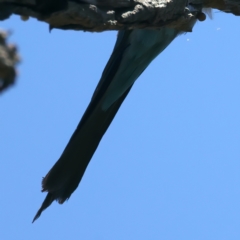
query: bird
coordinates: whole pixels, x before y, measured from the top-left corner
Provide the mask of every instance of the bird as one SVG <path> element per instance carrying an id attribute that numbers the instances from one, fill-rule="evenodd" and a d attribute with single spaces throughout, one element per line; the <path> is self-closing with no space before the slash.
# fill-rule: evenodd
<path id="1" fill-rule="evenodd" d="M 178 35 L 182 34 L 182 31 L 173 28 L 163 27 L 156 30 L 146 29 L 120 30 L 112 53 L 106 65 L 99 82 L 94 92 L 89 104 L 76 129 L 70 139 L 62 154 L 58 160 L 42 180 L 42 192 L 47 192 L 47 195 L 40 208 L 34 217 L 33 222 L 40 217 L 42 211 L 49 207 L 55 199 L 60 205 L 65 202 L 77 188 L 92 157 L 98 146 L 102 138 L 115 116 L 124 100 L 129 93 L 135 82 L 138 78 L 148 66 Z M 189 22 L 189 25 L 193 26 L 197 20 L 197 18 Z"/>

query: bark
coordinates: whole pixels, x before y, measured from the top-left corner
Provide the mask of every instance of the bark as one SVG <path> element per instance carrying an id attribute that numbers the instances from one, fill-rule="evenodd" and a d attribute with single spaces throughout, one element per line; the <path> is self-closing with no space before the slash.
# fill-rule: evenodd
<path id="1" fill-rule="evenodd" d="M 6 19 L 13 14 L 21 15 L 24 18 L 32 17 L 44 22 L 49 23 L 50 29 L 55 28 L 87 31 L 94 32 L 99 32 L 107 30 L 117 30 L 139 28 L 148 28 L 155 29 L 167 25 L 185 31 L 191 31 L 191 29 L 185 29 L 185 23 L 189 21 L 193 16 L 186 7 L 187 2 L 198 8 L 200 12 L 202 7 L 213 8 L 240 16 L 240 0 L 155 0 L 76 0 L 68 1 L 68 6 L 65 10 L 56 12 L 48 15 L 42 13 L 37 10 L 35 0 L 0 0 L 0 20 Z"/>

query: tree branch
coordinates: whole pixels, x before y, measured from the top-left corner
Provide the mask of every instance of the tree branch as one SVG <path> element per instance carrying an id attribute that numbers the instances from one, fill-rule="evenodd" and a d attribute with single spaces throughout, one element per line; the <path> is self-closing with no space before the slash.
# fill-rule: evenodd
<path id="1" fill-rule="evenodd" d="M 0 31 L 0 93 L 15 82 L 16 72 L 15 65 L 20 61 L 20 57 L 17 54 L 17 50 L 16 46 L 11 44 L 7 44 L 7 38 L 9 34 L 3 31 Z"/>
<path id="2" fill-rule="evenodd" d="M 191 31 L 191 29 L 186 29 L 185 25 L 191 18 L 195 17 L 186 7 L 187 1 L 201 12 L 202 7 L 206 7 L 215 8 L 226 12 L 230 12 L 236 15 L 240 15 L 240 0 L 155 0 L 82 0 L 81 2 L 77 0 L 68 1 L 68 7 L 63 11 L 59 11 L 49 15 L 45 15 L 38 11 L 36 7 L 35 0 L 0 0 L 0 20 L 6 19 L 13 14 L 17 14 L 26 18 L 29 16 L 50 24 L 50 29 L 54 28 L 80 30 L 94 32 L 99 32 L 107 30 L 116 30 L 142 28 L 156 29 L 160 27 L 166 26 L 177 28 L 184 31 Z"/>
<path id="3" fill-rule="evenodd" d="M 205 15 L 201 12 L 203 8 L 212 8 L 236 15 L 240 15 L 240 0 L 72 0 L 68 0 L 68 5 L 65 10 L 52 13 L 47 15 L 37 8 L 36 1 L 41 2 L 41 0 L 0 0 L 0 20 L 5 20 L 13 14 L 21 15 L 23 19 L 27 20 L 29 16 L 50 24 L 50 29 L 54 28 L 89 31 L 92 32 L 99 32 L 107 30 L 119 30 L 140 28 L 157 29 L 164 26 L 172 27 L 186 32 L 192 31 L 190 21 L 194 19 L 204 20 Z M 0 32 L 0 92 L 15 81 L 16 72 L 15 65 L 19 62 L 19 58 L 16 52 L 16 47 L 12 45 L 7 45 L 6 41 L 7 35 L 5 32 Z M 190 9 L 192 6 L 194 10 Z"/>

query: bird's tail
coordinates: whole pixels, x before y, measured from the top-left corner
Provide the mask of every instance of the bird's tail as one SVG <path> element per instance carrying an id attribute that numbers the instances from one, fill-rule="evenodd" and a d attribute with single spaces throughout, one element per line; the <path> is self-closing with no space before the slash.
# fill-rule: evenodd
<path id="1" fill-rule="evenodd" d="M 59 159 L 48 173 L 43 179 L 42 184 L 42 191 L 48 193 L 42 205 L 33 220 L 34 221 L 40 216 L 42 211 L 48 207 L 56 199 L 61 205 L 65 200 L 69 198 L 78 185 L 100 141 L 113 119 L 122 103 L 129 92 L 134 82 L 157 55 L 166 48 L 177 35 L 179 31 L 164 28 L 158 31 L 146 30 L 120 31 L 114 50 L 104 70 L 99 83 L 94 93 L 91 101 L 71 139 Z"/>
<path id="2" fill-rule="evenodd" d="M 43 192 L 47 191 L 48 193 L 42 205 L 35 216 L 33 222 L 40 216 L 43 210 L 50 206 L 53 201 L 56 200 L 61 204 L 68 199 L 77 187 L 100 141 L 112 121 L 118 110 L 131 88 L 131 86 L 107 111 L 103 111 L 100 105 L 101 101 L 98 103 L 93 99 L 90 103 L 83 117 L 65 149 L 60 158 L 42 180 L 42 190 Z"/>

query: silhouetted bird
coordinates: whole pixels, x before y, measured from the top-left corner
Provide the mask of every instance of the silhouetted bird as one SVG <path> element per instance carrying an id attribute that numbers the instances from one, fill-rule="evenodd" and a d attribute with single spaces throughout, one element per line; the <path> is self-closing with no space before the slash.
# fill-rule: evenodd
<path id="1" fill-rule="evenodd" d="M 90 102 L 82 118 L 65 149 L 59 159 L 43 179 L 42 184 L 42 191 L 48 192 L 44 201 L 33 220 L 34 221 L 41 215 L 42 211 L 48 207 L 55 199 L 61 204 L 65 202 L 71 195 L 77 187 L 100 141 L 116 114 L 122 103 L 131 89 L 135 81 L 148 66 L 154 58 L 160 54 L 174 39 L 178 35 L 182 32 L 172 28 L 162 28 L 158 30 L 132 30 L 120 31 L 112 54 L 104 70 Z M 189 21 L 189 26 L 192 27 L 197 20 Z"/>

